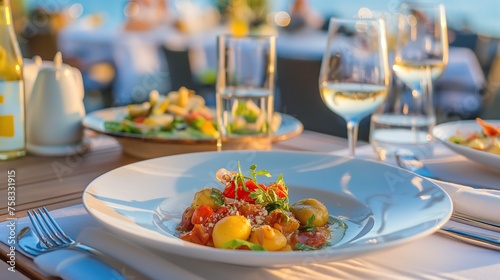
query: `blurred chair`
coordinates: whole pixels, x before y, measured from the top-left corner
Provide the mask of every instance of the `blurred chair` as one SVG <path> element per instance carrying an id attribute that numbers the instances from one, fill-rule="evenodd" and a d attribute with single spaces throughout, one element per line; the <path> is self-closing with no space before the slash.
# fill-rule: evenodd
<path id="1" fill-rule="evenodd" d="M 475 33 L 470 31 L 464 30 L 458 30 L 449 28 L 448 31 L 449 43 L 450 47 L 464 47 L 470 49 L 474 51 L 476 49 L 476 45 L 478 40 L 478 35 Z"/>
<path id="2" fill-rule="evenodd" d="M 321 60 L 297 58 L 278 56 L 277 61 L 277 84 L 279 88 L 283 113 L 288 114 L 300 120 L 304 124 L 304 129 L 338 136 L 346 138 L 347 133 L 346 124 L 345 120 L 328 109 L 321 99 L 318 81 L 321 64 Z M 369 118 L 365 118 L 361 123 L 359 129 L 359 139 L 367 141 L 369 134 Z"/>
<path id="3" fill-rule="evenodd" d="M 172 90 L 177 90 L 182 86 L 186 87 L 190 89 L 195 89 L 195 85 L 191 69 L 191 65 L 189 59 L 189 50 L 186 49 L 182 50 L 173 50 L 164 46 L 161 48 L 165 56 L 168 68 L 170 84 Z"/>
<path id="4" fill-rule="evenodd" d="M 500 51 L 497 51 L 496 57 L 494 58 L 489 72 L 487 78 L 487 82 L 485 91 L 484 96 L 484 101 L 485 107 L 481 115 L 482 118 L 489 119 L 500 119 Z"/>
<path id="5" fill-rule="evenodd" d="M 149 99 L 149 94 L 152 90 L 156 90 L 162 93 L 167 92 L 169 88 L 167 67 L 164 56 L 158 45 L 159 43 L 154 40 L 150 40 L 149 34 L 140 32 L 123 32 L 113 44 L 113 55 L 117 70 L 113 93 L 114 97 L 114 105 L 119 106 L 134 103 L 141 103 Z"/>
<path id="6" fill-rule="evenodd" d="M 27 22 L 22 31 L 22 38 L 27 39 L 26 46 L 26 53 L 24 55 L 27 57 L 39 56 L 44 60 L 52 60 L 58 51 L 57 39 L 59 30 L 56 28 L 57 24 L 53 24 L 57 19 L 61 17 L 57 12 L 49 12 L 40 8 L 37 8 L 28 15 Z"/>
<path id="7" fill-rule="evenodd" d="M 190 49 L 171 49 L 164 45 L 161 49 L 165 56 L 168 69 L 168 77 L 171 90 L 177 90 L 183 86 L 194 91 L 205 99 L 208 106 L 215 106 L 215 84 L 205 84 L 201 82 L 194 76 L 190 60 Z"/>
<path id="8" fill-rule="evenodd" d="M 436 80 L 434 87 L 434 99 L 438 123 L 462 119 L 474 119 L 480 115 L 484 105 L 483 96 L 486 84 L 485 77 L 477 58 L 475 54 L 471 49 L 463 47 L 451 47 L 449 54 L 450 58 L 449 63 L 441 77 Z"/>

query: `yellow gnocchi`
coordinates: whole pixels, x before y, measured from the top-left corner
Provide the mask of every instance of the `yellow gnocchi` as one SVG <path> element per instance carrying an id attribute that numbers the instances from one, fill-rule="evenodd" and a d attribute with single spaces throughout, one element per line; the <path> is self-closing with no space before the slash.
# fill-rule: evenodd
<path id="1" fill-rule="evenodd" d="M 228 216 L 223 218 L 215 224 L 212 235 L 214 246 L 217 248 L 224 248 L 223 244 L 234 239 L 239 239 L 246 240 L 249 238 L 251 231 L 251 223 L 246 217 L 242 216 Z"/>
<path id="2" fill-rule="evenodd" d="M 278 229 L 272 228 L 268 225 L 257 227 L 253 229 L 250 236 L 249 241 L 255 244 L 261 245 L 265 250 L 272 251 L 277 251 L 283 249 L 287 243 L 287 239 Z"/>

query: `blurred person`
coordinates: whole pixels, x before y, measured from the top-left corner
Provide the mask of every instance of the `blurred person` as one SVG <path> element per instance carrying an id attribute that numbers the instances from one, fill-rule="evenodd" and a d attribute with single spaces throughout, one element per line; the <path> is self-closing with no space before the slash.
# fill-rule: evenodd
<path id="1" fill-rule="evenodd" d="M 283 29 L 290 31 L 295 31 L 303 29 L 321 29 L 323 26 L 325 21 L 323 17 L 317 12 L 311 8 L 307 0 L 295 0 L 291 6 L 290 11 L 290 24 Z"/>
<path id="2" fill-rule="evenodd" d="M 171 35 L 171 31 L 174 24 L 174 18 L 173 14 L 170 10 L 168 0 L 130 0 L 126 7 L 125 13 L 127 18 L 119 32 L 118 39 L 113 42 L 113 60 L 117 70 L 113 88 L 113 106 L 120 106 L 132 103 L 140 103 L 148 99 L 150 91 L 157 90 L 161 93 L 165 92 L 169 89 L 168 80 L 168 72 L 164 56 L 160 49 L 166 37 Z"/>
<path id="3" fill-rule="evenodd" d="M 125 30 L 132 30 L 136 31 L 147 30 L 151 29 L 159 25 L 166 25 L 174 23 L 174 17 L 169 8 L 168 0 L 130 0 L 129 4 L 127 5 L 128 9 L 127 14 L 127 19 L 124 26 Z"/>

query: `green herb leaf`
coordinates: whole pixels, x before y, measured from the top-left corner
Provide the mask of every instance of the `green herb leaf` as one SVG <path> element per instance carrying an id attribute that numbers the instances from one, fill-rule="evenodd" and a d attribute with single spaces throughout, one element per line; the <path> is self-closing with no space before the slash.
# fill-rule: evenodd
<path id="1" fill-rule="evenodd" d="M 122 124 L 120 122 L 110 121 L 106 121 L 105 123 L 104 121 L 104 126 L 105 130 L 116 132 L 122 132 L 123 128 Z"/>
<path id="2" fill-rule="evenodd" d="M 260 205 L 264 205 L 268 200 L 267 196 L 268 196 L 267 192 L 263 189 L 259 188 L 249 194 L 250 198 L 255 199 L 255 203 Z"/>
<path id="3" fill-rule="evenodd" d="M 257 176 L 265 176 L 269 178 L 271 177 L 271 175 L 269 171 L 265 170 L 256 170 L 257 165 L 256 164 L 252 164 L 254 165 L 250 166 L 250 170 L 249 173 L 250 175 L 257 184 Z"/>
<path id="4" fill-rule="evenodd" d="M 237 194 L 238 186 L 242 185 L 240 186 L 247 192 L 249 191 L 247 187 L 246 186 L 245 181 L 246 179 L 242 172 L 240 162 L 238 162 L 238 173 L 236 174 L 234 178 L 235 182 L 235 187 L 236 187 L 235 191 Z"/>
<path id="5" fill-rule="evenodd" d="M 217 206 L 222 206 L 224 204 L 225 200 L 223 196 L 220 191 L 221 190 L 215 189 L 217 188 L 212 188 L 212 193 L 211 191 L 210 197 L 213 198 Z"/>
<path id="6" fill-rule="evenodd" d="M 283 186 L 283 187 L 287 192 L 288 194 L 288 188 L 283 178 L 283 175 L 281 174 L 279 174 L 276 182 L 275 183 L 279 185 Z"/>
<path id="7" fill-rule="evenodd" d="M 240 239 L 233 239 L 229 241 L 222 244 L 222 247 L 225 248 L 236 249 L 240 247 L 241 246 L 247 246 L 250 250 L 255 251 L 266 251 L 263 247 L 257 244 L 252 243 L 248 241 Z"/>
<path id="8" fill-rule="evenodd" d="M 295 248 L 302 251 L 307 251 L 318 250 L 318 248 L 311 246 L 301 243 L 296 243 Z"/>
<path id="9" fill-rule="evenodd" d="M 273 211 L 277 209 L 280 209 L 280 204 L 276 202 L 272 202 L 274 203 L 270 203 L 265 206 L 266 210 L 269 212 Z"/>
<path id="10" fill-rule="evenodd" d="M 315 215 L 311 215 L 311 217 L 307 220 L 306 225 L 305 225 L 299 229 L 306 231 L 314 231 L 316 228 L 316 226 L 311 223 L 313 223 L 315 219 Z"/>

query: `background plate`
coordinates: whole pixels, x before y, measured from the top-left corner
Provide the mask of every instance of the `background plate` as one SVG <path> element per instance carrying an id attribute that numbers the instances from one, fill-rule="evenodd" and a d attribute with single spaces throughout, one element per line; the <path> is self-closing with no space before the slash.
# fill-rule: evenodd
<path id="1" fill-rule="evenodd" d="M 113 107 L 92 112 L 84 117 L 83 124 L 84 126 L 99 133 L 114 137 L 121 145 L 124 152 L 133 156 L 144 159 L 163 156 L 193 152 L 212 151 L 216 151 L 216 139 L 177 138 L 171 138 L 153 137 L 141 135 L 108 131 L 103 128 L 106 121 L 118 121 L 123 119 L 127 113 L 126 107 Z M 295 118 L 289 115 L 281 114 L 282 120 L 281 124 L 278 130 L 274 135 L 273 142 L 281 141 L 292 138 L 301 134 L 303 130 L 303 126 L 301 122 Z"/>
<path id="2" fill-rule="evenodd" d="M 128 239 L 162 251 L 198 259 L 250 266 L 265 266 L 299 264 L 310 261 L 321 262 L 340 260 L 400 245 L 433 233 L 449 219 L 452 209 L 451 200 L 445 192 L 432 182 L 407 171 L 377 162 L 313 153 L 248 151 L 194 153 L 165 157 L 143 161 L 119 168 L 100 176 L 88 185 L 83 196 L 84 205 L 92 216 L 111 230 Z M 325 204 L 330 214 L 344 221 L 349 226 L 343 239 L 333 246 L 317 251 L 279 252 L 259 252 L 217 249 L 194 244 L 180 240 L 155 222 L 159 211 L 168 211 L 168 216 L 162 215 L 167 223 L 171 220 L 174 225 L 189 204 L 195 191 L 207 187 L 223 187 L 215 178 L 215 173 L 220 168 L 236 170 L 238 160 L 245 171 L 254 163 L 261 169 L 269 170 L 275 180 L 281 172 L 289 188 L 291 202 L 310 197 L 317 198 Z"/>
<path id="3" fill-rule="evenodd" d="M 500 170 L 500 156 L 495 154 L 490 153 L 473 149 L 463 145 L 456 144 L 452 142 L 448 141 L 449 137 L 458 133 L 467 134 L 481 131 L 482 127 L 474 120 L 462 120 L 464 121 L 459 121 L 440 124 L 434 127 L 433 132 L 434 137 L 446 146 L 457 153 L 462 155 L 473 161 L 496 171 Z M 500 120 L 484 120 L 495 125 L 500 126 Z"/>

